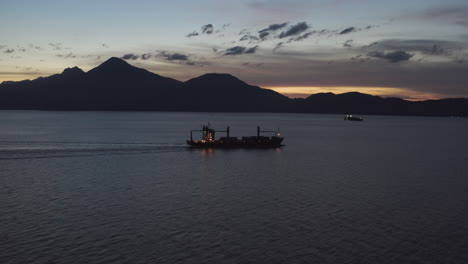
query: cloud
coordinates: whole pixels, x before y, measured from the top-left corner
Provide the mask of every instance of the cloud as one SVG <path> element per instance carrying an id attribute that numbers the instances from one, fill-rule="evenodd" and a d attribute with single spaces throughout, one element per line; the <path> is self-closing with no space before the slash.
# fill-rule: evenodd
<path id="1" fill-rule="evenodd" d="M 182 61 L 186 61 L 188 60 L 188 56 L 183 54 L 178 53 L 174 53 L 166 57 L 166 59 L 172 61 L 177 60 Z"/>
<path id="2" fill-rule="evenodd" d="M 195 31 L 191 33 L 189 33 L 185 36 L 188 38 L 192 37 L 199 36 L 199 33 Z"/>
<path id="3" fill-rule="evenodd" d="M 16 50 L 12 49 L 8 49 L 3 52 L 5 53 L 12 53 Z"/>
<path id="4" fill-rule="evenodd" d="M 247 48 L 243 46 L 237 46 L 230 48 L 226 49 L 223 53 L 223 55 L 230 55 L 230 56 L 246 54 L 251 54 L 255 53 L 259 46 L 258 45 L 250 48 Z"/>
<path id="5" fill-rule="evenodd" d="M 273 53 L 274 52 L 279 49 L 285 46 L 283 45 L 286 43 L 282 42 L 278 42 L 280 43 L 277 43 L 273 49 Z"/>
<path id="6" fill-rule="evenodd" d="M 160 51 L 153 57 L 159 57 L 164 59 L 168 61 L 180 64 L 185 64 L 191 66 L 202 66 L 209 65 L 210 63 L 206 61 L 204 61 L 190 54 L 185 54 L 176 52 L 164 51 Z M 142 58 L 143 60 L 143 56 L 142 54 Z"/>
<path id="7" fill-rule="evenodd" d="M 379 42 L 372 42 L 371 44 L 363 46 L 362 48 L 369 48 L 375 46 L 379 44 Z"/>
<path id="8" fill-rule="evenodd" d="M 184 37 L 189 38 L 198 36 L 202 34 L 211 35 L 215 35 L 219 38 L 224 37 L 224 34 L 221 32 L 227 30 L 225 29 L 231 25 L 229 24 L 223 24 L 221 28 L 222 30 L 219 29 L 215 31 L 214 26 L 211 24 L 206 24 L 201 27 L 201 33 L 194 31 L 190 33 L 189 33 Z"/>
<path id="9" fill-rule="evenodd" d="M 288 41 L 288 43 L 299 41 L 301 41 L 308 38 L 309 37 L 314 33 L 312 32 L 308 32 L 304 34 L 296 37 L 290 38 Z"/>
<path id="10" fill-rule="evenodd" d="M 340 32 L 336 34 L 339 35 L 343 35 L 356 32 L 362 31 L 369 30 L 373 28 L 380 27 L 380 25 L 369 25 L 367 26 L 362 28 L 352 27 L 345 28 L 344 30 L 339 31 L 339 30 L 335 32 Z"/>
<path id="11" fill-rule="evenodd" d="M 339 35 L 342 35 L 354 32 L 356 31 L 356 28 L 354 27 L 349 27 L 345 29 L 340 32 Z"/>
<path id="12" fill-rule="evenodd" d="M 309 25 L 305 22 L 301 22 L 294 25 L 292 26 L 286 31 L 281 32 L 279 36 L 280 39 L 283 38 L 294 36 L 300 34 L 308 29 L 309 29 Z"/>
<path id="13" fill-rule="evenodd" d="M 201 27 L 202 34 L 212 34 L 214 32 L 214 28 L 212 24 L 207 24 Z"/>
<path id="14" fill-rule="evenodd" d="M 159 58 L 160 57 L 162 57 L 169 61 L 187 61 L 189 60 L 189 56 L 184 54 L 178 53 L 173 53 L 165 51 L 162 51 L 158 53 Z"/>
<path id="15" fill-rule="evenodd" d="M 240 55 L 244 53 L 246 49 L 245 47 L 241 46 L 236 46 L 225 50 L 223 54 L 224 55 Z"/>
<path id="16" fill-rule="evenodd" d="M 62 50 L 62 44 L 60 43 L 49 43 L 48 45 L 54 48 L 52 49 L 54 50 Z"/>
<path id="17" fill-rule="evenodd" d="M 268 31 L 264 32 L 259 33 L 259 38 L 262 40 L 268 39 L 267 38 L 270 34 L 270 32 Z"/>
<path id="18" fill-rule="evenodd" d="M 247 49 L 245 52 L 245 54 L 251 54 L 255 53 L 258 47 L 259 47 L 258 45 Z"/>
<path id="19" fill-rule="evenodd" d="M 369 57 L 365 57 L 362 55 L 358 55 L 353 57 L 349 60 L 353 62 L 363 63 L 367 62 L 371 60 Z"/>
<path id="20" fill-rule="evenodd" d="M 343 43 L 343 47 L 351 48 L 352 46 L 353 40 L 351 39 L 349 40 L 348 40 Z"/>
<path id="21" fill-rule="evenodd" d="M 147 60 L 151 58 L 152 56 L 152 54 L 150 53 L 144 53 L 146 54 L 142 54 L 141 57 L 142 60 Z"/>
<path id="22" fill-rule="evenodd" d="M 410 54 L 405 51 L 401 50 L 397 50 L 397 51 L 390 52 L 374 51 L 367 54 L 367 56 L 382 59 L 384 59 L 392 63 L 396 63 L 404 61 L 408 61 L 410 58 L 414 56 L 414 54 Z"/>
<path id="23" fill-rule="evenodd" d="M 66 58 L 76 58 L 76 55 L 75 55 L 71 52 L 67 54 L 56 54 L 57 57 L 68 59 Z"/>
<path id="24" fill-rule="evenodd" d="M 0 50 L 8 46 L 5 45 L 0 45 Z"/>
<path id="25" fill-rule="evenodd" d="M 259 37 L 261 40 L 265 40 L 271 33 L 281 29 L 287 26 L 289 22 L 283 22 L 285 23 L 277 24 L 272 24 L 270 25 L 266 28 L 259 31 L 258 30 L 259 36 Z"/>
<path id="26" fill-rule="evenodd" d="M 139 57 L 139 55 L 131 54 L 126 54 L 121 57 L 121 58 L 125 60 L 137 60 Z"/>
<path id="27" fill-rule="evenodd" d="M 242 36 L 239 41 L 247 41 L 248 39 L 249 43 L 260 41 L 259 40 L 259 38 L 253 35 L 245 34 L 247 35 Z"/>
<path id="28" fill-rule="evenodd" d="M 379 27 L 382 25 L 369 25 L 365 27 L 364 30 L 370 30 L 370 29 Z"/>
<path id="29" fill-rule="evenodd" d="M 62 56 L 64 58 L 76 58 L 76 54 L 75 56 L 72 52 L 69 53 Z"/>
<path id="30" fill-rule="evenodd" d="M 434 44 L 430 49 L 430 50 L 427 51 L 427 54 L 436 55 L 443 55 L 445 54 L 445 50 L 439 45 L 438 44 Z"/>
<path id="31" fill-rule="evenodd" d="M 315 32 L 317 34 L 321 36 L 334 33 L 338 31 L 335 30 L 335 31 L 327 29 L 321 29 L 323 30 L 319 30 Z"/>
<path id="32" fill-rule="evenodd" d="M 241 64 L 243 66 L 255 68 L 260 68 L 265 64 L 263 63 L 255 63 L 245 62 Z"/>
<path id="33" fill-rule="evenodd" d="M 267 31 L 275 31 L 283 28 L 287 26 L 289 22 L 283 22 L 285 23 L 277 24 L 272 24 L 270 25 L 266 28 L 259 31 L 259 33 Z"/>
<path id="34" fill-rule="evenodd" d="M 33 48 L 37 50 L 40 50 L 42 48 L 38 45 L 36 45 L 32 43 L 30 43 L 29 46 L 31 48 Z"/>
<path id="35" fill-rule="evenodd" d="M 381 40 L 373 45 L 363 46 L 367 48 L 373 47 L 379 50 L 404 50 L 413 52 L 417 52 L 423 54 L 437 56 L 450 56 L 454 53 L 459 52 L 464 50 L 468 50 L 468 44 L 463 42 L 450 41 L 444 40 L 413 39 L 406 40 L 398 39 L 389 39 L 385 40 Z"/>

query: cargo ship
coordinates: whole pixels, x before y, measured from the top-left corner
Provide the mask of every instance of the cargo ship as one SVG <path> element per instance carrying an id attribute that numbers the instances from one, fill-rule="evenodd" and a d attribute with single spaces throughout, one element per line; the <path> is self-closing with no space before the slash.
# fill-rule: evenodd
<path id="1" fill-rule="evenodd" d="M 350 115 L 346 115 L 344 119 L 346 121 L 363 121 L 363 118 Z"/>
<path id="2" fill-rule="evenodd" d="M 280 136 L 279 129 L 276 131 L 261 131 L 259 126 L 257 129 L 257 136 L 243 136 L 239 138 L 230 136 L 230 127 L 227 127 L 225 131 L 218 131 L 212 128 L 208 125 L 204 125 L 202 130 L 190 130 L 190 140 L 186 141 L 188 145 L 194 148 L 276 148 L 284 145 L 281 144 L 284 138 Z M 193 132 L 201 132 L 202 136 L 201 140 L 193 140 Z M 221 137 L 218 139 L 214 138 L 216 133 L 226 133 L 226 137 Z M 261 133 L 273 133 L 273 136 L 262 136 Z"/>

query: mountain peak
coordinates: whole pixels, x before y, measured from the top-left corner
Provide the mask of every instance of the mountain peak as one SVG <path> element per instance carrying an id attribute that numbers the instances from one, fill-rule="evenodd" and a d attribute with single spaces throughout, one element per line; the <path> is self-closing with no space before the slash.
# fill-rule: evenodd
<path id="1" fill-rule="evenodd" d="M 123 73 L 121 74 L 128 73 L 129 71 L 142 70 L 138 68 L 131 65 L 124 60 L 116 57 L 112 57 L 107 60 L 95 68 L 89 71 L 88 73 L 94 74 L 99 72 L 100 73 L 110 74 Z"/>
<path id="2" fill-rule="evenodd" d="M 120 58 L 115 57 L 111 57 L 100 65 L 98 67 L 104 66 L 107 67 L 118 67 L 127 66 L 125 67 L 132 66 L 129 64 L 124 60 Z"/>
<path id="3" fill-rule="evenodd" d="M 377 96 L 375 96 L 358 92 L 354 91 L 356 92 L 349 92 L 336 95 L 339 97 L 343 97 L 356 99 L 360 99 L 367 98 L 367 99 L 372 98 L 380 98 Z"/>
<path id="4" fill-rule="evenodd" d="M 197 79 L 208 79 L 215 80 L 232 81 L 240 81 L 239 79 L 234 76 L 230 74 L 224 73 L 208 73 L 198 77 Z"/>
<path id="5" fill-rule="evenodd" d="M 330 92 L 325 92 L 327 93 L 319 93 L 313 94 L 307 97 L 306 100 L 312 100 L 321 99 L 321 100 L 330 98 L 334 98 L 336 96 L 335 94 Z"/>
<path id="6" fill-rule="evenodd" d="M 75 66 L 75 67 L 63 69 L 65 70 L 61 73 L 64 75 L 76 75 L 83 74 L 84 72 L 84 71 L 80 69 L 81 68 Z"/>
<path id="7" fill-rule="evenodd" d="M 188 84 L 194 85 L 211 86 L 247 86 L 249 85 L 237 78 L 232 75 L 223 73 L 209 73 L 192 79 L 186 82 Z"/>

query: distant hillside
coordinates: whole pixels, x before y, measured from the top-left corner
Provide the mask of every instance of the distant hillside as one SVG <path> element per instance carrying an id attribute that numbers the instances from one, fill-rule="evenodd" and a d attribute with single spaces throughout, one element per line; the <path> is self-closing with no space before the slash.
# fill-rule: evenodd
<path id="1" fill-rule="evenodd" d="M 181 106 L 187 110 L 198 111 L 222 111 L 275 112 L 286 112 L 291 109 L 290 104 L 291 99 L 272 90 L 249 85 L 233 76 L 228 74 L 206 74 L 190 80 L 184 83 L 182 95 L 180 99 Z"/>
<path id="2" fill-rule="evenodd" d="M 186 82 L 182 82 L 155 74 L 143 69 L 132 66 L 123 60 L 116 58 L 112 58 L 86 73 L 77 67 L 65 69 L 62 73 L 38 79 L 15 82 L 3 82 L 0 86 L 0 109 L 37 110 L 97 110 L 120 111 L 218 111 L 241 112 L 287 112 L 355 114 L 402 115 L 459 116 L 468 116 L 468 99 L 447 99 L 412 102 L 397 98 L 383 98 L 355 92 L 336 95 L 331 93 L 314 94 L 305 99 L 291 99 L 274 91 L 250 85 L 229 74 L 206 74 Z"/>
<path id="3" fill-rule="evenodd" d="M 408 101 L 398 98 L 384 98 L 356 92 L 351 92 L 337 95 L 330 93 L 323 93 L 311 95 L 298 104 L 298 109 L 300 112 L 323 113 L 344 113 L 363 114 L 386 115 L 405 115 L 428 116 L 468 116 L 468 99 L 463 98 L 420 101 Z"/>

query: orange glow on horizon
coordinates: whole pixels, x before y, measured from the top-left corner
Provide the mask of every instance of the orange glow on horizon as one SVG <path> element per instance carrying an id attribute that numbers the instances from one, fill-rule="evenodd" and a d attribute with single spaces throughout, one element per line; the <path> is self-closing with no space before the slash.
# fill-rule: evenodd
<path id="1" fill-rule="evenodd" d="M 268 87 L 262 86 L 265 88 L 270 89 L 282 94 L 291 98 L 305 98 L 313 94 L 322 93 L 330 93 L 339 94 L 351 92 L 357 92 L 383 97 L 397 97 L 402 99 L 416 101 L 423 100 L 440 99 L 445 97 L 436 93 L 424 92 L 408 89 L 403 88 L 387 87 L 367 87 L 345 86 L 320 87 L 316 86 L 298 86 L 276 87 Z"/>

